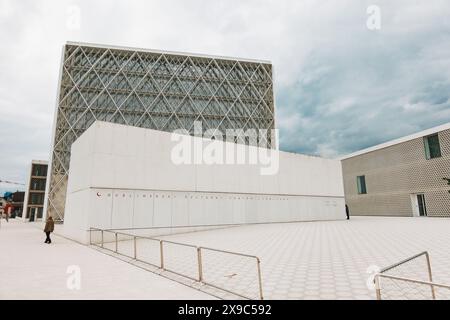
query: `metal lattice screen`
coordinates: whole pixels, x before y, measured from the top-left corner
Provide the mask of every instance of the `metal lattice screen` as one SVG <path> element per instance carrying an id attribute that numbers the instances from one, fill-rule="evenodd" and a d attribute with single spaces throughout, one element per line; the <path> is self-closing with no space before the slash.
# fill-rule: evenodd
<path id="1" fill-rule="evenodd" d="M 171 132 L 177 129 L 184 129 L 193 134 L 195 121 L 201 121 L 203 132 L 210 129 L 225 133 L 227 129 L 262 129 L 268 132 L 253 142 L 243 136 L 237 136 L 234 142 L 248 144 L 262 144 L 272 148 L 275 143 L 272 134 L 274 127 L 274 106 L 272 72 L 272 67 L 270 63 L 149 51 L 101 47 L 77 44 L 65 44 L 52 154 L 51 172 L 46 213 L 63 222 L 71 144 L 96 120 L 104 121 Z"/>

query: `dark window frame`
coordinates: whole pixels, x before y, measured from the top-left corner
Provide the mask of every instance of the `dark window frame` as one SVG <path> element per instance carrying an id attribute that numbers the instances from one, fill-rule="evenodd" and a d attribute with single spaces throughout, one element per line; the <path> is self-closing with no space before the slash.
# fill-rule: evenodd
<path id="1" fill-rule="evenodd" d="M 437 158 L 440 158 L 442 155 L 440 144 L 439 135 L 440 134 L 436 133 L 423 137 L 425 153 L 425 157 L 428 161 L 429 160 Z M 437 142 L 434 146 L 430 145 L 430 138 L 436 138 L 435 142 Z"/>
<path id="2" fill-rule="evenodd" d="M 362 176 L 357 176 L 357 190 L 358 194 L 367 194 L 367 187 L 366 182 L 365 175 L 360 175 Z"/>

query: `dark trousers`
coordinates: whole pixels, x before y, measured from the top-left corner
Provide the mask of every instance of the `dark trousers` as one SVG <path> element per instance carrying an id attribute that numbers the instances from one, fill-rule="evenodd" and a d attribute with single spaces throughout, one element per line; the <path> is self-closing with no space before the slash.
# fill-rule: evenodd
<path id="1" fill-rule="evenodd" d="M 45 232 L 46 236 L 45 244 L 46 243 L 51 243 L 50 234 L 50 232 Z"/>

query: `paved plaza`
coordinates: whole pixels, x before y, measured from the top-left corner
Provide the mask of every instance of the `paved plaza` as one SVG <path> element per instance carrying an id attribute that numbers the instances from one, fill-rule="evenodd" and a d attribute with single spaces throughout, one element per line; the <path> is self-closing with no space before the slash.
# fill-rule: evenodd
<path id="1" fill-rule="evenodd" d="M 2 273 L 0 280 L 0 299 L 125 299 L 212 299 L 213 297 L 197 290 L 139 268 L 117 259 L 56 235 L 52 236 L 53 243 L 49 245 L 44 243 L 45 235 L 40 228 L 41 224 L 29 223 L 23 223 L 11 218 L 9 223 L 2 219 L 0 230 L 0 269 Z M 73 268 L 68 270 L 68 266 L 79 266 L 81 273 L 81 290 L 71 290 L 66 286 L 70 276 L 67 271 L 73 272 Z"/>
<path id="2" fill-rule="evenodd" d="M 430 252 L 434 281 L 446 284 L 450 283 L 450 219 L 438 218 L 355 217 L 348 221 L 330 221 L 251 225 L 188 233 L 162 237 L 167 240 L 255 255 L 261 258 L 263 288 L 265 299 L 375 299 L 375 292 L 366 286 L 371 270 L 390 265 L 419 252 L 426 251 Z M 0 278 L 0 298 L 53 299 L 207 299 L 215 297 L 152 273 L 88 247 L 55 235 L 53 244 L 49 246 L 43 243 L 43 233 L 35 225 L 12 221 L 7 225 L 4 221 L 0 230 L 0 267 L 6 275 Z M 254 260 L 242 258 L 235 260 L 227 255 L 204 252 L 203 257 L 205 278 L 217 281 L 225 288 L 234 282 L 238 285 L 232 288 L 257 297 L 256 270 Z M 195 249 L 189 248 L 177 251 L 168 244 L 165 248 L 167 266 L 183 273 L 197 275 Z M 66 268 L 70 265 L 79 265 L 82 272 L 82 290 L 68 290 Z M 149 242 L 138 243 L 138 256 L 160 252 Z M 127 245 L 132 242 L 121 241 L 118 248 L 127 251 Z M 155 255 L 155 264 L 159 258 Z"/>
<path id="3" fill-rule="evenodd" d="M 385 267 L 423 251 L 429 251 L 435 282 L 450 284 L 450 218 L 352 217 L 350 221 L 334 221 L 251 225 L 218 230 L 169 236 L 171 240 L 256 255 L 261 257 L 264 294 L 267 299 L 375 299 L 375 292 L 367 287 L 367 282 L 371 270 L 376 270 L 375 266 Z"/>

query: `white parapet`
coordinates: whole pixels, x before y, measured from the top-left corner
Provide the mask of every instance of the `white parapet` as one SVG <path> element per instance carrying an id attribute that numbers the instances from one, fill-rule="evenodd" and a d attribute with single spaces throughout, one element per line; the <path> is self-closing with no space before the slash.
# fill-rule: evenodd
<path id="1" fill-rule="evenodd" d="M 341 167 L 339 161 L 254 147 L 190 136 L 97 121 L 72 144 L 69 178 L 65 212 L 64 233 L 70 238 L 86 243 L 88 239 L 88 228 L 95 227 L 104 229 L 166 227 L 302 221 L 345 219 L 344 196 Z M 237 155 L 244 155 L 240 162 L 232 161 Z"/>

